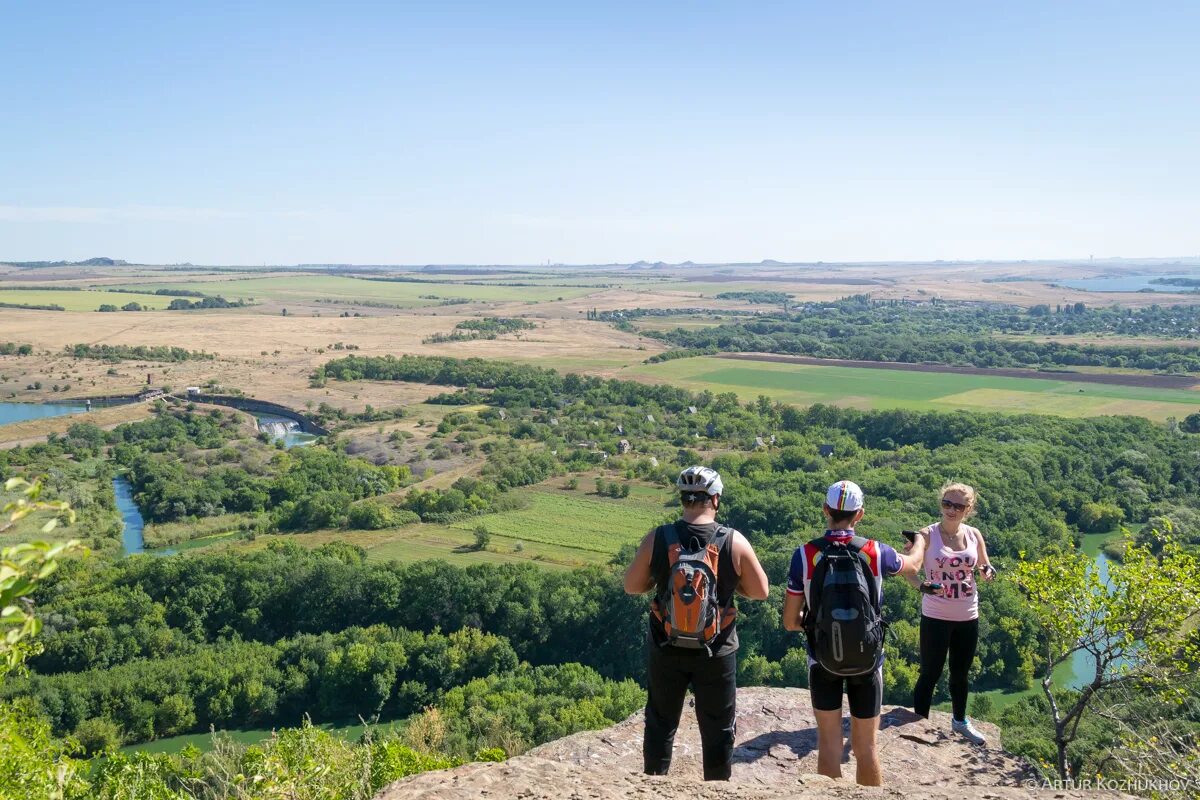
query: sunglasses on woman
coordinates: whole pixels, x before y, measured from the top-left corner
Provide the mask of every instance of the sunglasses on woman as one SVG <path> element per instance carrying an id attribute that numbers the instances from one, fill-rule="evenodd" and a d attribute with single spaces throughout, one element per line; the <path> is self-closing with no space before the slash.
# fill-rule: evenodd
<path id="1" fill-rule="evenodd" d="M 959 503 L 946 499 L 941 499 L 941 507 L 945 509 L 953 509 L 961 512 L 966 510 L 968 508 L 968 504 Z"/>

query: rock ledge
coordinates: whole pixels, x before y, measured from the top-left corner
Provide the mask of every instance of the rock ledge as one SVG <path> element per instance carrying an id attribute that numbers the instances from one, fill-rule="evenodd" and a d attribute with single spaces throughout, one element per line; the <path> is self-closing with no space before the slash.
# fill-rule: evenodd
<path id="1" fill-rule="evenodd" d="M 854 758 L 848 748 L 843 754 L 843 778 L 837 781 L 816 775 L 816 729 L 807 689 L 746 688 L 738 692 L 738 734 L 730 783 L 707 783 L 701 780 L 699 735 L 689 701 L 677 736 L 671 776 L 653 777 L 641 774 L 642 712 L 610 728 L 577 734 L 543 745 L 503 763 L 475 763 L 407 778 L 384 789 L 375 800 L 473 800 L 477 798 L 527 800 L 611 800 L 618 798 L 797 800 L 876 798 L 919 798 L 931 800 L 1003 800 L 1064 798 L 1098 800 L 1128 797 L 1115 792 L 1053 791 L 1025 787 L 1036 776 L 1024 762 L 999 748 L 999 730 L 985 723 L 978 724 L 989 740 L 988 747 L 975 747 L 950 733 L 950 715 L 936 711 L 928 721 L 899 706 L 883 708 L 879 743 L 885 786 L 880 788 L 858 787 L 854 782 Z M 848 717 L 843 722 L 848 737 Z"/>

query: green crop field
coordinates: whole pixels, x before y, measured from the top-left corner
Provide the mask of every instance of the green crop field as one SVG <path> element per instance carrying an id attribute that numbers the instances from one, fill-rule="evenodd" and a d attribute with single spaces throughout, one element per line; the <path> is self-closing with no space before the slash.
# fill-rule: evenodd
<path id="1" fill-rule="evenodd" d="M 596 290 L 588 287 L 466 285 L 452 282 L 425 283 L 377 281 L 338 276 L 308 275 L 295 275 L 283 277 L 240 279 L 225 281 L 201 281 L 169 284 L 171 288 L 197 291 L 230 299 L 292 301 L 313 301 L 318 299 L 375 301 L 413 307 L 435 305 L 443 300 L 456 299 L 509 302 L 518 301 L 538 302 L 579 297 Z M 168 284 L 137 283 L 124 287 L 141 290 L 152 290 Z"/>
<path id="2" fill-rule="evenodd" d="M 407 563 L 428 560 L 443 560 L 455 566 L 466 566 L 479 563 L 533 563 L 548 569 L 568 569 L 576 566 L 606 562 L 609 556 L 571 548 L 557 547 L 534 542 L 522 542 L 519 551 L 514 540 L 494 536 L 486 551 L 474 550 L 474 533 L 444 526 L 422 524 L 410 526 L 400 535 L 367 549 L 367 559 L 375 561 L 396 561 Z"/>
<path id="3" fill-rule="evenodd" d="M 36 305 L 58 305 L 69 311 L 97 311 L 101 304 L 111 304 L 120 307 L 131 302 L 136 302 L 149 309 L 165 309 L 173 298 L 151 294 L 107 292 L 92 290 L 70 290 L 4 289 L 0 292 L 0 303 Z"/>
<path id="4" fill-rule="evenodd" d="M 544 486 L 524 492 L 531 502 L 525 508 L 473 517 L 448 526 L 428 524 L 406 526 L 377 544 L 368 545 L 368 558 L 375 560 L 396 560 L 407 562 L 438 558 L 462 565 L 479 562 L 534 563 L 553 568 L 606 562 L 622 545 L 637 541 L 646 531 L 672 512 L 664 505 L 670 495 L 657 488 L 634 486 L 629 498 L 611 499 L 589 494 L 592 485 L 583 482 L 576 491 L 554 489 Z M 491 533 L 491 542 L 485 551 L 474 551 L 474 530 L 482 524 Z"/>
<path id="5" fill-rule="evenodd" d="M 669 511 L 663 505 L 668 495 L 651 490 L 655 496 L 632 496 L 622 499 L 609 499 L 587 494 L 591 487 L 581 483 L 580 489 L 575 491 L 542 490 L 529 492 L 530 506 L 519 510 L 486 515 L 457 523 L 452 527 L 470 532 L 480 525 L 484 525 L 493 536 L 609 555 L 617 551 L 621 545 L 636 541 Z"/>
<path id="6" fill-rule="evenodd" d="M 1170 416 L 1181 417 L 1200 409 L 1199 391 L 1079 383 L 1060 380 L 760 362 L 750 362 L 708 357 L 699 357 L 638 366 L 622 371 L 621 375 L 672 383 L 689 389 L 736 393 L 745 401 L 762 394 L 780 401 L 804 405 L 824 403 L 862 408 L 904 408 L 941 411 L 958 409 L 1039 413 L 1075 417 L 1128 414 L 1163 420 Z"/>

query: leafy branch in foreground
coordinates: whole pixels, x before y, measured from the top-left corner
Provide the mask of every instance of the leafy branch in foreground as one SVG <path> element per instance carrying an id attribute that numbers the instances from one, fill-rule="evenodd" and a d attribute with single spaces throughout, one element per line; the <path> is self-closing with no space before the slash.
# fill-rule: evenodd
<path id="1" fill-rule="evenodd" d="M 43 542 L 22 543 L 0 550 L 0 678 L 13 670 L 35 651 L 35 646 L 28 641 L 41 630 L 41 621 L 33 614 L 27 597 L 37 585 L 55 571 L 64 555 L 82 550 L 77 539 L 54 544 Z M 5 484 L 6 491 L 20 490 L 18 497 L 5 504 L 2 511 L 9 518 L 0 531 L 6 530 L 18 520 L 36 512 L 52 511 L 56 514 L 42 526 L 42 531 L 48 533 L 56 527 L 60 519 L 74 520 L 74 512 L 68 503 L 40 501 L 42 486 L 40 482 L 30 482 L 20 478 L 11 478 Z"/>
<path id="2" fill-rule="evenodd" d="M 1054 723 L 1058 775 L 1065 780 L 1073 777 L 1067 751 L 1089 706 L 1098 696 L 1131 685 L 1152 693 L 1161 701 L 1179 705 L 1187 700 L 1180 683 L 1200 664 L 1200 643 L 1190 631 L 1194 617 L 1200 614 L 1200 566 L 1195 557 L 1168 541 L 1156 555 L 1148 546 L 1138 545 L 1127 532 L 1124 562 L 1108 562 L 1109 580 L 1106 588 L 1099 574 L 1081 554 L 1069 551 L 1048 555 L 1035 562 L 1020 561 L 1015 571 L 1015 582 L 1024 591 L 1044 634 L 1045 664 L 1042 685 Z M 1053 670 L 1080 651 L 1087 653 L 1093 672 L 1077 693 L 1064 694 L 1054 686 Z"/>
<path id="3" fill-rule="evenodd" d="M 0 533 L 8 530 L 19 520 L 36 512 L 54 511 L 55 515 L 42 526 L 42 533 L 50 533 L 64 518 L 69 524 L 75 521 L 75 513 L 66 501 L 44 501 L 40 499 L 44 487 L 40 480 L 31 482 L 19 477 L 12 477 L 5 482 L 5 492 L 19 491 L 18 496 L 4 505 L 0 512 L 8 516 L 8 521 L 0 525 Z"/>

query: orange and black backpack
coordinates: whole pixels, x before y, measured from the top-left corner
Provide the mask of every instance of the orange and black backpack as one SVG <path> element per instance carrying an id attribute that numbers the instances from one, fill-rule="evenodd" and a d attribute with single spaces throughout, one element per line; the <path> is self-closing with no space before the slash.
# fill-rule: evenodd
<path id="1" fill-rule="evenodd" d="M 722 606 L 718 593 L 718 571 L 721 551 L 727 546 L 735 530 L 721 525 L 710 542 L 700 550 L 690 551 L 684 548 L 675 524 L 661 526 L 659 533 L 664 539 L 668 562 L 668 580 L 665 587 L 661 586 L 651 605 L 651 611 L 662 624 L 666 637 L 663 644 L 692 649 L 703 649 L 712 654 L 711 646 L 718 634 L 734 622 L 737 611 L 732 605 Z"/>

